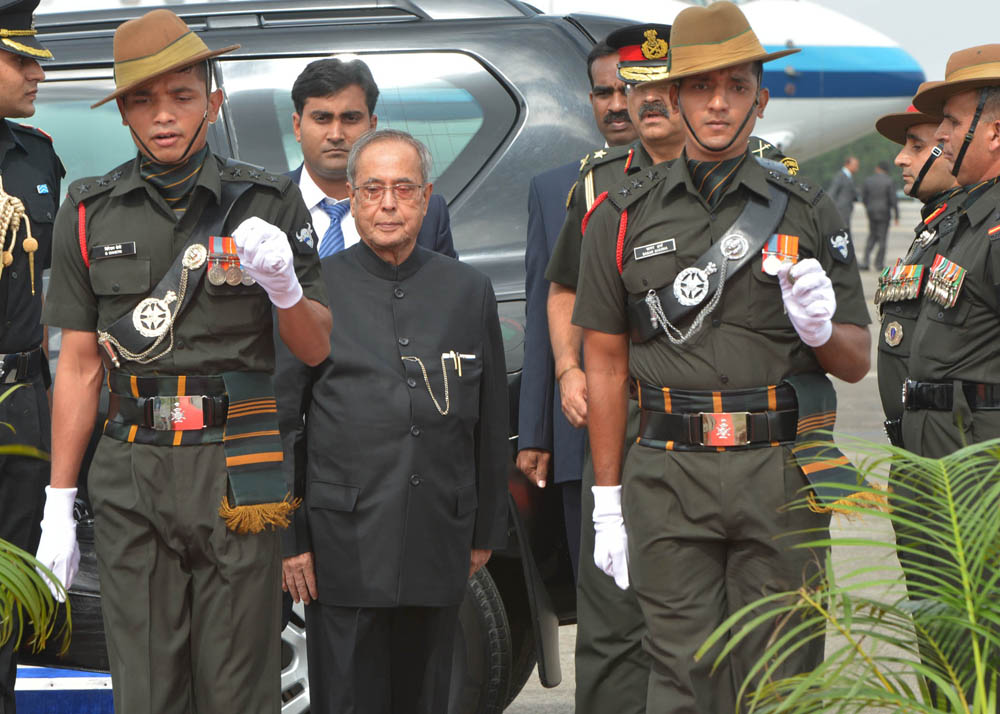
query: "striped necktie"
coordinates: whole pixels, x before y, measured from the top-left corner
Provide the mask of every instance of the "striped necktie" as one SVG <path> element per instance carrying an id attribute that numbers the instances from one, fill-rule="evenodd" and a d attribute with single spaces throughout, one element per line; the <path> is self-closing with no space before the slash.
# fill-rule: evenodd
<path id="1" fill-rule="evenodd" d="M 340 222 L 350 209 L 350 202 L 346 200 L 337 202 L 333 199 L 327 198 L 321 202 L 321 206 L 330 218 L 330 224 L 319 245 L 318 254 L 321 259 L 329 256 L 343 249 L 345 244 Z"/>

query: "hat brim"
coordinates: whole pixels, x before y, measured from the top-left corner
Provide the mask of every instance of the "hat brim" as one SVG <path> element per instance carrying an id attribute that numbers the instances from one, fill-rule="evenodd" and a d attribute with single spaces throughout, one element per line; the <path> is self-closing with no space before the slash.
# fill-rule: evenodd
<path id="1" fill-rule="evenodd" d="M 745 55 L 736 59 L 727 61 L 708 61 L 703 65 L 692 66 L 680 71 L 670 73 L 669 77 L 659 81 L 671 81 L 715 71 L 758 61 L 764 63 L 800 52 L 801 48 L 792 48 L 770 53 L 764 53 L 752 55 Z"/>
<path id="2" fill-rule="evenodd" d="M 899 145 L 904 145 L 906 140 L 906 133 L 911 127 L 923 124 L 932 124 L 936 125 L 940 123 L 940 119 L 920 112 L 912 112 L 897 113 L 885 115 L 879 118 L 875 124 L 876 131 L 885 138 Z"/>
<path id="3" fill-rule="evenodd" d="M 234 44 L 221 49 L 204 51 L 163 68 L 156 72 L 122 87 L 117 88 L 108 95 L 91 105 L 91 109 L 95 108 L 126 94 L 158 77 L 213 58 L 240 48 L 240 44 Z"/>
<path id="4" fill-rule="evenodd" d="M 0 38 L 0 49 L 18 55 L 41 61 L 51 61 L 54 59 L 50 50 L 42 45 L 34 36 L 27 35 L 14 38 L 6 37 Z"/>
<path id="5" fill-rule="evenodd" d="M 913 106 L 922 113 L 934 115 L 941 115 L 945 104 L 949 98 L 957 94 L 976 89 L 993 86 L 1000 87 L 1000 76 L 973 78 L 955 81 L 946 81 L 929 82 L 925 88 L 913 97 Z"/>

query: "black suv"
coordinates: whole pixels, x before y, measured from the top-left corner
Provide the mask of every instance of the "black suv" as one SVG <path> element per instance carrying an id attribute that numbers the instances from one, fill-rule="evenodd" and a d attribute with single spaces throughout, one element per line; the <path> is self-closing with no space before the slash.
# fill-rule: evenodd
<path id="1" fill-rule="evenodd" d="M 595 41 L 626 21 L 590 16 L 549 17 L 516 0 L 352 0 L 236 1 L 172 6 L 211 48 L 238 43 L 243 48 L 214 62 L 214 78 L 227 94 L 220 121 L 211 127 L 210 144 L 215 151 L 280 173 L 296 167 L 302 158 L 292 130 L 291 83 L 309 61 L 332 54 L 360 56 L 369 65 L 382 92 L 376 110 L 380 126 L 405 129 L 425 142 L 434 156 L 434 187 L 449 203 L 456 247 L 462 259 L 489 274 L 497 292 L 505 342 L 510 399 L 511 452 L 516 452 L 518 399 L 524 335 L 524 254 L 527 184 L 534 174 L 577 158 L 601 143 L 587 100 L 586 56 Z M 550 687 L 560 683 L 557 626 L 575 621 L 575 594 L 559 500 L 554 488 L 539 492 L 518 472 L 510 463 L 509 546 L 471 580 L 460 613 L 450 713 L 499 712 L 519 693 L 537 660 L 541 682 Z M 68 180 L 103 173 L 136 153 L 113 102 L 92 111 L 88 106 L 113 89 L 111 60 L 113 30 L 122 22 L 150 9 L 134 7 L 37 15 L 39 38 L 56 57 L 44 67 L 48 77 L 39 94 L 34 122 L 54 136 L 55 147 L 69 170 Z M 99 670 L 107 668 L 89 513 L 81 503 L 79 535 L 84 553 L 81 570 L 71 590 L 74 630 L 71 651 L 61 660 L 46 652 L 35 663 Z M 309 710 L 303 625 L 300 609 L 282 635 L 286 646 L 282 678 L 284 713 Z"/>

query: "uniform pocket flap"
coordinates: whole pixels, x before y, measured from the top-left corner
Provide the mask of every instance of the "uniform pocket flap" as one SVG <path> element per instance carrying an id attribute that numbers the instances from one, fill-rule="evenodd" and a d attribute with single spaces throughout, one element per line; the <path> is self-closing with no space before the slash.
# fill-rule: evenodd
<path id="1" fill-rule="evenodd" d="M 310 507 L 340 511 L 351 512 L 355 509 L 360 490 L 358 486 L 318 481 L 313 481 L 308 498 Z"/>
<path id="2" fill-rule="evenodd" d="M 477 508 L 478 502 L 477 492 L 475 484 L 471 484 L 456 489 L 456 516 L 463 516 L 473 511 Z"/>
<path id="3" fill-rule="evenodd" d="M 147 258 L 125 257 L 103 260 L 91 260 L 90 273 L 91 284 L 95 294 L 100 295 L 127 295 L 148 293 L 150 289 L 150 263 Z"/>

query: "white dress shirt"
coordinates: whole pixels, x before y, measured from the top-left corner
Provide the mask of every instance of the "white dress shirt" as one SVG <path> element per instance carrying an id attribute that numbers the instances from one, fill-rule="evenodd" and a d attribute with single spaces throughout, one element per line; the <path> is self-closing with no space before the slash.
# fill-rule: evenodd
<path id="1" fill-rule="evenodd" d="M 330 218 L 321 204 L 328 196 L 319 188 L 303 164 L 299 183 L 299 187 L 304 201 L 309 210 L 317 240 L 317 250 L 329 226 Z M 349 247 L 361 241 L 353 217 L 348 209 L 341 221 L 341 227 L 344 238 L 344 248 Z M 350 201 L 346 197 L 343 201 Z"/>

